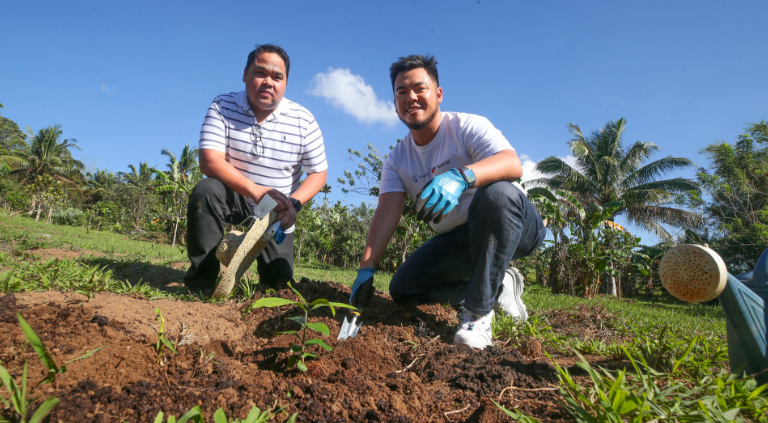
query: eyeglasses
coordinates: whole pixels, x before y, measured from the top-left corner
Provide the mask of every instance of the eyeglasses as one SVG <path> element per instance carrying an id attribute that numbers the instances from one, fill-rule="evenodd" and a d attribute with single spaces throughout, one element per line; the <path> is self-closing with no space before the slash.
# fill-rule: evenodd
<path id="1" fill-rule="evenodd" d="M 264 144 L 262 138 L 261 129 L 260 125 L 254 124 L 251 128 L 250 138 L 253 145 L 251 150 L 254 155 L 256 155 L 257 159 L 264 155 Z"/>

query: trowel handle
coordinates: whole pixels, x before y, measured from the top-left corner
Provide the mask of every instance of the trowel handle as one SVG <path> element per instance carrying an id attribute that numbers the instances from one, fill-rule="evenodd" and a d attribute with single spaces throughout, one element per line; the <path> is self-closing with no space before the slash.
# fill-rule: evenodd
<path id="1" fill-rule="evenodd" d="M 373 287 L 374 278 L 370 277 L 356 290 L 354 295 L 351 299 L 351 303 L 358 309 L 355 314 L 359 315 L 361 309 L 367 306 L 371 300 L 374 294 L 375 290 L 374 285 Z"/>

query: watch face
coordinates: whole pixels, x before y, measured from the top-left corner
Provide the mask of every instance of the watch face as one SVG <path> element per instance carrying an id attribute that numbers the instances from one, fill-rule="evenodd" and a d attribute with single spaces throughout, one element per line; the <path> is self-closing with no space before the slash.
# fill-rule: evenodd
<path id="1" fill-rule="evenodd" d="M 472 169 L 468 168 L 465 168 L 463 173 L 468 183 L 474 183 L 476 179 L 475 175 Z"/>

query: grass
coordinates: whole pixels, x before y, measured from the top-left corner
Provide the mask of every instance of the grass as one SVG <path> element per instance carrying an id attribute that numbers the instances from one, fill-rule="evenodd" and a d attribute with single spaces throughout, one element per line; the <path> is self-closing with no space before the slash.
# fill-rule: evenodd
<path id="1" fill-rule="evenodd" d="M 582 354 L 603 356 L 628 365 L 623 369 L 610 370 L 594 367 L 582 360 L 578 366 L 588 378 L 574 379 L 567 369 L 557 367 L 563 406 L 580 422 L 662 421 L 767 421 L 768 404 L 764 399 L 763 389 L 752 378 L 740 379 L 728 373 L 724 312 L 720 306 L 684 304 L 670 300 L 624 299 L 598 297 L 589 300 L 562 295 L 552 295 L 545 286 L 529 285 L 522 296 L 532 315 L 524 324 L 499 315 L 494 322 L 494 333 L 499 341 L 516 343 L 528 338 L 538 339 L 548 353 L 573 357 Z M 115 279 L 111 270 L 99 263 L 123 265 L 146 263 L 163 266 L 186 261 L 185 249 L 136 240 L 128 236 L 69 227 L 36 223 L 23 216 L 12 218 L 0 217 L 0 291 L 58 290 L 79 292 L 91 297 L 94 293 L 106 291 L 144 298 L 171 298 L 183 301 L 202 301 L 182 290 L 160 290 L 144 284 L 135 285 Z M 297 263 L 294 277 L 351 284 L 357 271 L 316 263 Z M 552 316 L 583 319 L 585 314 L 599 313 L 600 330 L 609 335 L 598 338 L 586 333 L 566 334 L 561 327 L 553 327 Z M 83 252 L 83 257 L 67 260 L 39 260 L 29 251 L 37 248 L 58 248 Z M 246 300 L 263 287 L 258 284 L 258 279 L 246 280 L 235 289 L 235 299 Z M 377 273 L 376 288 L 387 291 L 392 275 Z M 515 420 L 538 421 L 517 410 L 508 413 Z M 96 261 L 88 252 L 106 259 Z M 559 325 L 568 326 L 570 321 L 561 319 Z"/>
<path id="2" fill-rule="evenodd" d="M 625 319 L 632 322 L 638 326 L 657 326 L 664 323 L 672 323 L 682 330 L 694 332 L 708 332 L 725 335 L 725 316 L 722 307 L 702 304 L 687 304 L 669 301 L 652 301 L 644 298 L 628 299 L 617 299 L 606 297 L 596 297 L 591 300 L 563 295 L 552 295 L 549 289 L 540 285 L 527 286 L 522 298 L 528 308 L 536 311 L 565 310 L 584 304 L 592 306 L 604 306 L 609 312 L 620 314 Z"/>

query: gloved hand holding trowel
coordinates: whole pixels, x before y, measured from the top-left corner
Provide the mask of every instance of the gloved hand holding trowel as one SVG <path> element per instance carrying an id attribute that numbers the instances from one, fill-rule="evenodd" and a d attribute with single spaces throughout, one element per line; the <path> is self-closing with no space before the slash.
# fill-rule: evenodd
<path id="1" fill-rule="evenodd" d="M 358 321 L 364 307 L 368 305 L 373 296 L 375 289 L 373 285 L 374 281 L 374 268 L 364 268 L 358 270 L 358 274 L 353 284 L 352 290 L 352 294 L 350 298 L 350 304 L 358 309 L 352 312 L 353 316 L 350 322 L 345 318 L 337 338 L 339 340 L 354 338 L 362 325 L 362 321 Z"/>

